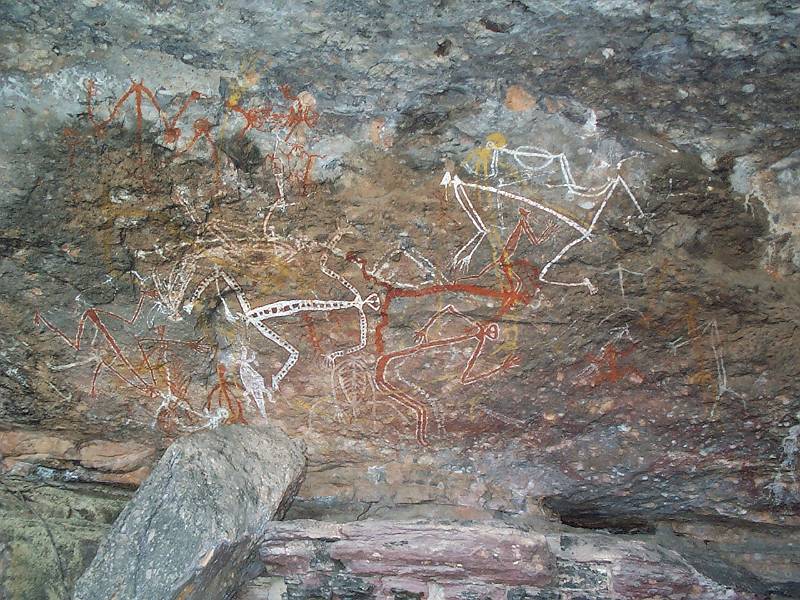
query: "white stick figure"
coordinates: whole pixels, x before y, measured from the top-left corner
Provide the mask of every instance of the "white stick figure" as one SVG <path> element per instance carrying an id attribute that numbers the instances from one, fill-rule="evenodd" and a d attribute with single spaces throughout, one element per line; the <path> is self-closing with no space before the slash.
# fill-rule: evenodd
<path id="1" fill-rule="evenodd" d="M 183 309 L 190 313 L 194 304 L 211 283 L 217 283 L 221 278 L 235 294 L 242 312 L 237 318 L 257 329 L 262 336 L 284 349 L 289 355 L 280 370 L 272 376 L 271 387 L 273 392 L 277 391 L 280 383 L 299 359 L 299 351 L 290 343 L 264 324 L 268 320 L 308 312 L 327 312 L 341 310 L 355 309 L 359 317 L 359 344 L 350 348 L 333 352 L 326 356 L 326 362 L 331 365 L 340 357 L 360 351 L 366 346 L 367 336 L 367 320 L 364 311 L 365 304 L 376 311 L 380 309 L 380 302 L 377 294 L 373 293 L 363 298 L 356 288 L 340 275 L 327 268 L 327 253 L 320 258 L 320 268 L 324 274 L 338 282 L 353 294 L 353 300 L 334 300 L 300 299 L 284 300 L 252 308 L 238 282 L 223 270 L 216 268 L 209 276 L 202 280 Z"/>
<path id="2" fill-rule="evenodd" d="M 541 203 L 521 195 L 507 191 L 498 187 L 466 182 L 446 171 L 440 184 L 446 188 L 452 187 L 456 200 L 475 226 L 476 232 L 458 251 L 453 260 L 454 266 L 467 271 L 474 254 L 487 235 L 488 231 L 466 192 L 466 187 L 495 194 L 497 198 L 507 198 L 544 212 L 564 223 L 578 233 L 578 237 L 570 241 L 543 266 L 538 279 L 544 283 L 566 287 L 586 287 L 591 295 L 598 291 L 588 278 L 584 278 L 579 282 L 569 282 L 555 281 L 548 278 L 548 272 L 556 264 L 575 246 L 584 241 L 592 241 L 592 234 L 612 195 L 620 186 L 625 191 L 642 218 L 644 213 L 624 179 L 618 175 L 599 188 L 586 188 L 575 184 L 565 158 L 559 163 L 569 191 L 582 196 L 600 198 L 601 202 L 594 214 L 589 225 L 585 227 L 573 219 Z M 546 157 L 546 165 L 550 164 L 562 155 L 548 155 Z M 524 152 L 520 155 L 542 155 Z M 507 151 L 502 148 L 495 151 Z"/>
<path id="3" fill-rule="evenodd" d="M 263 376 L 257 370 L 258 363 L 256 354 L 245 346 L 241 346 L 241 355 L 237 361 L 239 368 L 239 375 L 249 404 L 251 401 L 255 403 L 262 417 L 267 417 L 264 400 L 265 396 L 272 403 L 276 403 L 271 390 L 266 387 Z"/>

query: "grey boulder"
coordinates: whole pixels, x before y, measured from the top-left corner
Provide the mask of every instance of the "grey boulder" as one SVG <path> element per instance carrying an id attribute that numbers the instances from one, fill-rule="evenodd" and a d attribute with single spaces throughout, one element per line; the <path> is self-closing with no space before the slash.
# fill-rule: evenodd
<path id="1" fill-rule="evenodd" d="M 270 520 L 284 512 L 303 479 L 305 465 L 304 448 L 275 426 L 249 427 L 235 425 L 182 438 L 169 447 L 152 473 L 117 519 L 90 566 L 76 583 L 74 600 L 163 600 L 179 598 L 183 600 L 225 598 L 234 592 L 250 574 L 248 568 L 254 561 L 257 546 Z"/>

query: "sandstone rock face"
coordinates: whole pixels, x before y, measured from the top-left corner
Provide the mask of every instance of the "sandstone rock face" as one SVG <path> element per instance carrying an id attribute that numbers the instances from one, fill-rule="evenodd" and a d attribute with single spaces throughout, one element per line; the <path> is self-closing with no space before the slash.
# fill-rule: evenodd
<path id="1" fill-rule="evenodd" d="M 0 433 L 0 470 L 11 475 L 28 475 L 42 469 L 47 471 L 46 479 L 59 479 L 73 482 L 80 481 L 137 486 L 146 478 L 155 459 L 155 448 L 135 442 L 117 442 L 101 439 L 90 439 L 84 442 L 33 431 L 9 431 Z"/>
<path id="2" fill-rule="evenodd" d="M 131 496 L 131 492 L 123 488 L 88 484 L 67 483 L 40 479 L 32 481 L 12 476 L 2 476 L 0 480 L 0 598 L 12 600 L 38 600 L 44 598 L 55 600 L 68 600 L 76 580 L 88 566 L 115 519 Z"/>
<path id="3" fill-rule="evenodd" d="M 575 526 L 638 533 L 680 521 L 696 532 L 739 527 L 740 536 L 782 525 L 792 537 L 800 524 L 800 376 L 800 312 L 798 38 L 800 15 L 790 1 L 582 0 L 227 1 L 34 0 L 0 6 L 0 428 L 3 471 L 35 478 L 42 468 L 55 480 L 138 484 L 170 442 L 188 434 L 234 424 L 274 422 L 308 445 L 309 471 L 290 516 L 355 520 L 362 517 L 551 518 Z M 724 537 L 707 540 L 725 556 L 760 555 L 761 541 L 726 553 Z M 780 581 L 800 581 L 800 568 L 787 559 Z"/>
<path id="4" fill-rule="evenodd" d="M 497 525 L 462 525 L 455 523 L 368 521 L 338 525 L 308 521 L 273 523 L 259 552 L 269 577 L 283 578 L 282 584 L 272 578 L 267 586 L 257 581 L 241 593 L 241 598 L 266 599 L 279 588 L 288 600 L 311 598 L 446 598 L 450 599 L 485 598 L 500 600 L 575 598 L 682 598 L 686 599 L 757 598 L 759 594 L 735 591 L 701 574 L 676 553 L 649 542 L 617 539 L 601 534 L 527 532 Z"/>
<path id="5" fill-rule="evenodd" d="M 302 448 L 277 428 L 232 426 L 183 438 L 171 446 L 114 524 L 93 562 L 75 586 L 74 600 L 139 599 L 178 599 L 224 598 L 243 582 L 255 548 L 271 519 L 284 510 L 302 480 L 305 462 Z"/>

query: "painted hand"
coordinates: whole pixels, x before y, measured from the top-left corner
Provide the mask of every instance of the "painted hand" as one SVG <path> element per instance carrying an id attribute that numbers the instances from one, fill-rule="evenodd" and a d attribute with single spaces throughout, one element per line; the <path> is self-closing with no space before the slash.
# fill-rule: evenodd
<path id="1" fill-rule="evenodd" d="M 504 360 L 501 366 L 502 370 L 509 370 L 513 368 L 521 365 L 522 363 L 521 357 L 517 355 L 508 355 Z"/>

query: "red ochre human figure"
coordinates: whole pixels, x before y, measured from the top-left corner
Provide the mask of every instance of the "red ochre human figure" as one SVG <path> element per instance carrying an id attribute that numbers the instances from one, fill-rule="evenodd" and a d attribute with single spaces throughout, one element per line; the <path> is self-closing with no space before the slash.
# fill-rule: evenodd
<path id="1" fill-rule="evenodd" d="M 523 233 L 530 239 L 532 244 L 538 245 L 551 234 L 549 225 L 540 236 L 536 236 L 526 221 L 528 211 L 520 210 L 520 219 L 507 240 L 498 258 L 485 266 L 478 274 L 466 277 L 451 283 L 436 284 L 417 288 L 401 288 L 379 278 L 368 271 L 366 261 L 353 253 L 349 253 L 346 258 L 350 262 L 358 265 L 365 280 L 385 289 L 386 293 L 379 312 L 380 320 L 375 329 L 375 348 L 378 355 L 385 354 L 384 332 L 390 324 L 390 311 L 392 303 L 397 299 L 440 296 L 444 294 L 462 294 L 469 297 L 490 300 L 500 300 L 500 305 L 495 314 L 490 320 L 496 321 L 518 306 L 526 306 L 539 294 L 538 268 L 525 258 L 512 260 L 518 248 L 518 244 Z M 468 283 L 469 280 L 476 280 L 493 268 L 499 268 L 504 278 L 503 284 L 500 288 Z"/>
<path id="2" fill-rule="evenodd" d="M 193 136 L 183 148 L 176 150 L 176 156 L 183 154 L 193 148 L 200 139 L 204 139 L 210 150 L 212 160 L 216 167 L 217 172 L 219 172 L 219 166 L 217 146 L 211 134 L 212 124 L 205 118 L 199 118 L 194 121 L 193 126 Z"/>
<path id="3" fill-rule="evenodd" d="M 94 93 L 94 82 L 90 79 L 87 83 L 88 106 L 87 111 L 89 120 L 95 127 L 96 132 L 101 133 L 116 118 L 129 97 L 133 95 L 136 114 L 136 125 L 137 135 L 140 142 L 143 125 L 143 114 L 142 105 L 145 98 L 149 101 L 151 105 L 156 111 L 165 130 L 169 129 L 170 125 L 154 93 L 140 81 L 132 80 L 129 87 L 113 106 L 108 118 L 98 123 L 95 121 L 92 101 Z"/>
<path id="4" fill-rule="evenodd" d="M 602 347 L 600 354 L 596 355 L 591 353 L 586 356 L 586 361 L 588 365 L 581 373 L 591 372 L 591 378 L 583 381 L 583 385 L 589 385 L 593 387 L 607 383 L 617 383 L 627 377 L 635 378 L 641 382 L 644 378 L 640 371 L 631 364 L 622 364 L 621 360 L 631 354 L 637 347 L 637 343 L 631 343 L 625 349 L 620 349 L 612 342 Z"/>
<path id="5" fill-rule="evenodd" d="M 167 383 L 169 394 L 165 395 L 155 413 L 155 421 L 164 432 L 169 434 L 176 433 L 179 423 L 187 423 L 193 426 L 197 421 L 194 410 L 188 400 L 188 377 L 180 374 L 176 376 L 171 374 Z M 164 371 L 169 374 L 169 370 Z"/>
<path id="6" fill-rule="evenodd" d="M 433 348 L 451 345 L 459 345 L 474 339 L 477 344 L 460 379 L 466 384 L 488 377 L 519 364 L 517 357 L 508 357 L 500 367 L 492 369 L 477 379 L 471 376 L 472 368 L 480 355 L 487 340 L 497 339 L 500 327 L 495 322 L 517 307 L 529 305 L 539 292 L 538 269 L 525 258 L 513 259 L 523 235 L 536 247 L 553 234 L 554 226 L 548 225 L 542 233 L 537 236 L 527 221 L 528 211 L 522 208 L 519 220 L 509 236 L 498 258 L 485 266 L 477 275 L 466 277 L 455 282 L 425 286 L 413 289 L 396 287 L 370 273 L 365 260 L 352 253 L 347 255 L 347 260 L 359 266 L 364 279 L 383 288 L 386 292 L 379 311 L 380 319 L 375 329 L 375 350 L 378 357 L 376 368 L 376 383 L 378 388 L 403 406 L 414 411 L 417 421 L 417 439 L 421 445 L 427 445 L 426 433 L 429 409 L 425 403 L 386 379 L 386 370 L 390 362 Z M 499 302 L 499 306 L 493 316 L 485 322 L 470 321 L 470 327 L 462 334 L 431 341 L 417 339 L 417 344 L 394 352 L 387 352 L 384 335 L 391 322 L 391 304 L 399 299 L 410 298 L 440 297 L 445 295 L 462 295 L 466 298 Z M 476 280 L 494 268 L 499 269 L 504 278 L 501 287 L 489 287 L 466 281 Z M 464 316 L 449 304 L 444 310 L 450 314 Z M 439 318 L 442 314 L 437 313 L 434 317 Z"/>
<path id="7" fill-rule="evenodd" d="M 285 184 L 301 190 L 305 195 L 311 185 L 311 173 L 316 157 L 321 159 L 322 155 L 309 153 L 302 144 L 296 143 L 286 150 L 280 150 L 276 148 L 275 152 L 267 154 L 265 162 L 270 164 L 273 175 L 280 178 L 279 192 Z"/>
<path id="8" fill-rule="evenodd" d="M 61 131 L 67 148 L 68 164 L 71 168 L 74 166 L 76 151 L 80 143 L 80 135 L 78 131 L 72 128 L 66 127 Z"/>
<path id="9" fill-rule="evenodd" d="M 435 313 L 415 335 L 416 343 L 409 347 L 382 355 L 377 359 L 375 380 L 377 388 L 391 398 L 414 412 L 416 417 L 416 439 L 420 445 L 427 446 L 427 428 L 429 417 L 429 409 L 426 403 L 416 398 L 402 388 L 399 384 L 389 380 L 387 376 L 387 369 L 396 361 L 405 359 L 428 350 L 474 343 L 474 347 L 459 378 L 462 384 L 468 385 L 520 365 L 520 358 L 514 355 L 507 356 L 500 365 L 491 368 L 481 373 L 474 373 L 475 365 L 485 346 L 487 340 L 498 340 L 500 329 L 497 323 L 476 321 L 462 314 L 450 304 Z M 468 324 L 463 333 L 431 340 L 428 336 L 431 328 L 435 322 L 445 315 L 450 315 L 465 320 Z"/>
<path id="10" fill-rule="evenodd" d="M 508 284 L 515 289 L 521 289 L 523 284 L 519 274 L 514 271 L 514 266 L 523 267 L 529 272 L 535 271 L 538 278 L 538 270 L 526 259 L 511 260 L 516 253 L 520 240 L 524 234 L 532 246 L 538 246 L 551 238 L 558 226 L 552 222 L 546 224 L 541 234 L 535 232 L 528 222 L 530 211 L 520 207 L 518 221 L 506 241 L 497 259 L 490 262 L 486 265 L 476 274 L 459 278 L 458 281 L 478 280 L 493 269 L 499 269 Z M 534 287 L 538 290 L 539 284 L 534 282 Z"/>
<path id="11" fill-rule="evenodd" d="M 301 313 L 301 318 L 306 329 L 307 335 L 310 342 L 315 351 L 318 356 L 323 356 L 324 352 L 322 348 L 320 339 L 315 327 L 313 319 L 309 313 Z"/>
<path id="12" fill-rule="evenodd" d="M 217 383 L 210 391 L 207 397 L 205 406 L 206 410 L 210 411 L 213 397 L 217 395 L 217 403 L 219 407 L 223 407 L 223 401 L 227 406 L 230 415 L 228 423 L 247 423 L 245 418 L 243 405 L 240 398 L 234 394 L 234 390 L 242 391 L 241 386 L 234 381 L 229 381 L 227 377 L 227 371 L 225 367 L 221 362 L 216 365 Z"/>
<path id="13" fill-rule="evenodd" d="M 155 292 L 148 291 L 142 293 L 133 314 L 129 319 L 106 310 L 91 308 L 84 311 L 78 320 L 76 332 L 74 338 L 70 338 L 60 329 L 45 318 L 37 308 L 34 318 L 34 324 L 42 324 L 57 335 L 76 351 L 81 351 L 83 346 L 83 336 L 88 321 L 102 337 L 105 344 L 110 351 L 110 355 L 98 356 L 98 361 L 91 382 L 91 395 L 96 397 L 96 383 L 101 370 L 105 367 L 122 382 L 129 386 L 150 397 L 154 397 L 158 394 L 154 386 L 145 379 L 116 339 L 104 321 L 104 317 L 131 326 L 136 322 L 141 312 L 145 298 L 150 297 L 155 297 Z M 137 345 L 140 356 L 146 355 L 140 341 L 136 340 Z"/>
<path id="14" fill-rule="evenodd" d="M 309 153 L 302 144 L 294 144 L 287 154 L 287 158 L 293 158 L 299 166 L 304 164 L 304 167 L 293 170 L 290 174 L 290 183 L 294 184 L 301 189 L 303 193 L 307 193 L 311 183 L 311 173 L 314 163 L 317 158 L 322 158 L 323 155 Z M 299 176 L 302 171 L 302 177 Z"/>
<path id="15" fill-rule="evenodd" d="M 178 142 L 182 134 L 182 130 L 176 125 L 179 119 L 192 103 L 206 97 L 198 91 L 192 91 L 189 97 L 184 102 L 179 110 L 169 121 L 164 133 L 164 141 L 169 144 Z"/>
<path id="16" fill-rule="evenodd" d="M 310 92 L 304 91 L 296 95 L 292 94 L 289 86 L 284 85 L 278 87 L 290 105 L 285 113 L 274 111 L 271 104 L 246 109 L 230 99 L 225 105 L 228 110 L 241 116 L 245 122 L 237 135 L 241 140 L 249 130 L 265 131 L 282 130 L 286 132 L 282 141 L 291 145 L 288 151 L 283 152 L 285 160 L 297 163 L 289 175 L 306 193 L 310 180 L 310 174 L 314 161 L 319 155 L 309 153 L 302 144 L 304 138 L 298 135 L 298 128 L 304 125 L 312 129 L 318 121 L 320 115 L 316 110 L 316 100 Z M 175 144 L 175 157 L 190 151 L 202 139 L 206 142 L 219 175 L 219 157 L 218 146 L 211 132 L 213 125 L 207 118 L 197 118 L 192 125 L 192 136 L 183 147 L 178 147 L 183 133 L 178 123 L 191 104 L 207 96 L 193 90 L 172 118 L 167 116 L 153 91 L 140 80 L 131 80 L 130 85 L 114 104 L 107 118 L 100 121 L 95 113 L 94 99 L 96 91 L 95 82 L 89 79 L 86 83 L 88 120 L 93 125 L 96 135 L 101 135 L 112 122 L 120 116 L 126 104 L 133 97 L 136 124 L 137 144 L 141 144 L 141 139 L 144 122 L 144 104 L 148 102 L 156 112 L 163 129 L 163 139 L 166 144 Z M 65 137 L 71 152 L 75 144 L 73 130 L 65 130 Z"/>
<path id="17" fill-rule="evenodd" d="M 182 346 L 200 354 L 211 351 L 211 346 L 200 339 L 192 340 L 179 340 L 165 337 L 166 325 L 159 325 L 154 328 L 157 337 L 143 337 L 137 340 L 141 347 L 152 346 L 149 350 L 143 352 L 141 370 L 146 368 L 151 377 L 153 385 L 178 399 L 185 400 L 181 393 L 188 378 L 184 376 L 182 367 L 174 357 L 170 349 L 175 346 Z"/>
<path id="18" fill-rule="evenodd" d="M 169 348 L 174 345 L 185 345 L 200 353 L 203 348 L 210 350 L 209 346 L 199 341 L 185 341 L 165 338 L 166 326 L 160 325 L 155 328 L 156 338 L 141 338 L 142 346 L 153 344 L 151 348 L 143 354 L 140 370 L 146 370 L 150 375 L 153 384 L 160 392 L 161 401 L 154 416 L 155 421 L 165 433 L 174 433 L 179 423 L 185 420 L 194 425 L 196 414 L 188 399 L 189 378 L 186 374 L 183 364 L 170 353 Z"/>
<path id="19" fill-rule="evenodd" d="M 164 130 L 164 139 L 166 143 L 175 143 L 181 138 L 181 129 L 177 127 L 177 122 L 191 104 L 205 97 L 201 92 L 192 91 L 175 115 L 170 118 L 166 115 L 152 90 L 143 84 L 143 80 L 137 82 L 133 79 L 129 87 L 115 103 L 109 115 L 105 120 L 97 122 L 95 118 L 93 101 L 95 90 L 94 81 L 90 80 L 86 83 L 87 95 L 87 113 L 89 121 L 93 124 L 97 133 L 101 133 L 119 114 L 128 99 L 133 95 L 136 114 L 136 123 L 137 133 L 140 137 L 143 126 L 143 100 L 147 99 L 157 113 Z"/>
<path id="20" fill-rule="evenodd" d="M 319 118 L 319 113 L 315 111 L 316 105 L 316 100 L 310 92 L 304 91 L 295 96 L 291 92 L 290 86 L 282 84 L 279 88 L 285 99 L 291 102 L 288 112 L 284 114 L 275 113 L 273 119 L 288 131 L 283 141 L 288 141 L 291 137 L 295 135 L 296 130 L 299 126 L 304 124 L 312 129 L 317 123 Z"/>
<path id="21" fill-rule="evenodd" d="M 264 131 L 266 125 L 270 123 L 273 114 L 271 105 L 257 106 L 253 108 L 247 109 L 239 105 L 237 101 L 228 100 L 225 105 L 231 112 L 241 115 L 245 122 L 244 126 L 240 130 L 237 137 L 241 139 L 245 136 L 248 131 L 252 129 L 259 131 Z"/>
<path id="22" fill-rule="evenodd" d="M 78 321 L 75 336 L 70 337 L 36 311 L 34 321 L 37 325 L 41 324 L 65 341 L 70 347 L 79 352 L 85 349 L 85 335 L 87 322 L 97 330 L 91 341 L 92 349 L 98 333 L 105 348 L 105 356 L 98 352 L 91 382 L 90 396 L 97 397 L 97 378 L 105 367 L 121 382 L 150 400 L 161 398 L 163 407 L 184 404 L 187 414 L 194 412 L 186 397 L 188 379 L 181 364 L 173 356 L 169 349 L 175 346 L 182 346 L 201 354 L 211 348 L 200 340 L 179 340 L 165 337 L 166 329 L 162 324 L 154 329 L 156 337 L 139 337 L 132 335 L 136 349 L 125 348 L 117 339 L 108 324 L 114 321 L 130 326 L 134 325 L 141 314 L 145 299 L 157 297 L 154 291 L 143 292 L 131 317 L 126 318 L 106 310 L 91 308 L 84 311 Z M 155 419 L 164 425 L 164 417 L 160 409 Z"/>

